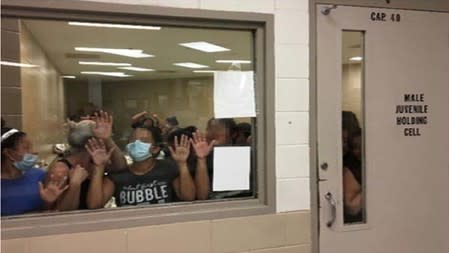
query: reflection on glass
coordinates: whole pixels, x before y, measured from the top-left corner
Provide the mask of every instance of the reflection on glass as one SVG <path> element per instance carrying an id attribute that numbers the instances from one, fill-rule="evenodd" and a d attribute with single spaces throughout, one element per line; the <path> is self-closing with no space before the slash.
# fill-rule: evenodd
<path id="1" fill-rule="evenodd" d="M 363 44 L 364 35 L 363 32 L 349 31 L 343 31 L 342 65 L 342 130 L 343 178 L 344 224 L 365 222 L 366 218 L 364 205 L 365 201 L 364 167 L 363 122 Z"/>
<path id="2" fill-rule="evenodd" d="M 18 25 L 17 37 L 6 43 L 19 43 L 10 48 L 21 48 L 9 54 L 7 59 L 2 59 L 2 86 L 21 86 L 20 96 L 2 92 L 2 104 L 6 103 L 9 109 L 2 116 L 6 121 L 2 126 L 2 216 L 49 210 L 71 210 L 133 205 L 141 205 L 220 198 L 255 196 L 254 182 L 250 190 L 213 192 L 213 141 L 215 146 L 251 146 L 251 157 L 255 156 L 254 138 L 255 118 L 214 119 L 214 71 L 242 70 L 254 71 L 253 36 L 252 31 L 177 27 L 166 26 L 150 29 L 146 26 L 85 23 L 74 25 L 66 21 L 24 20 L 10 19 Z M 41 197 L 37 185 L 41 180 L 47 188 L 52 179 L 60 189 L 57 196 Z M 69 190 L 73 187 L 81 187 L 77 199 L 65 200 L 61 190 Z M 105 144 L 91 143 L 86 150 L 87 140 L 94 136 Z M 28 188 L 13 183 L 24 178 Z M 26 135 L 19 133 L 10 131 L 12 127 L 20 128 Z M 28 155 L 38 151 L 39 157 Z M 256 177 L 252 168 L 251 181 Z M 21 115 L 19 126 L 17 115 Z M 29 195 L 19 195 L 24 191 Z"/>

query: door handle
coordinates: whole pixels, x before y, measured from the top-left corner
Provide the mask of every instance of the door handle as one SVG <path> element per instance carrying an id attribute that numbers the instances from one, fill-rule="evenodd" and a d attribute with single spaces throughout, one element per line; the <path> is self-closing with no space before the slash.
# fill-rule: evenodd
<path id="1" fill-rule="evenodd" d="M 327 227 L 331 227 L 335 221 L 336 219 L 336 203 L 331 193 L 329 192 L 327 192 L 324 197 L 328 202 L 331 208 L 331 216 L 329 220 L 327 221 L 326 225 Z"/>

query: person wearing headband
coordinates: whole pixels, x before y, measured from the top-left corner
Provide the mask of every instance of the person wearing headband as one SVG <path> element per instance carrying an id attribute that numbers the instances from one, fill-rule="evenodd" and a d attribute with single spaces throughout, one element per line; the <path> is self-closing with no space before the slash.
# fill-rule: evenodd
<path id="1" fill-rule="evenodd" d="M 38 157 L 33 151 L 31 142 L 26 133 L 15 129 L 4 127 L 2 123 L 1 136 L 1 216 L 11 215 L 15 215 L 43 210 L 53 209 L 56 201 L 59 197 L 68 187 L 63 186 L 65 182 L 53 180 L 51 176 L 45 180 L 46 174 L 43 170 L 35 167 Z"/>

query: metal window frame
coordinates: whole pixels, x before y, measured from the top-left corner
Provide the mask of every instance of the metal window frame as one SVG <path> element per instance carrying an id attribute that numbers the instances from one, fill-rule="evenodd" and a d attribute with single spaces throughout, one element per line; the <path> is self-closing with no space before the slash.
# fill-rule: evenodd
<path id="1" fill-rule="evenodd" d="M 274 85 L 275 81 L 274 72 L 274 16 L 270 14 L 200 10 L 136 5 L 103 3 L 62 0 L 57 1 L 45 0 L 40 1 L 32 0 L 1 0 L 2 18 L 29 18 L 53 20 L 71 20 L 105 22 L 115 22 L 136 24 L 204 28 L 235 29 L 252 30 L 254 35 L 254 51 L 256 83 L 257 125 L 257 177 L 258 193 L 256 199 L 249 199 L 214 201 L 199 202 L 194 204 L 190 202 L 176 203 L 151 207 L 142 207 L 107 209 L 99 211 L 89 210 L 54 213 L 23 215 L 10 218 L 2 218 L 2 239 L 7 239 L 67 233 L 73 233 L 181 222 L 188 221 L 216 219 L 275 213 L 275 181 L 275 168 Z"/>

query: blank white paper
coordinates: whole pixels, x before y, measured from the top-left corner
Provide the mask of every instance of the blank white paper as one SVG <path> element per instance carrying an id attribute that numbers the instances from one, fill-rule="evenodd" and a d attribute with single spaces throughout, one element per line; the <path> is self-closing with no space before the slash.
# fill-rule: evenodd
<path id="1" fill-rule="evenodd" d="M 253 71 L 218 71 L 214 73 L 214 114 L 215 118 L 227 118 L 250 117 L 256 117 L 255 106 L 254 77 Z"/>
<path id="2" fill-rule="evenodd" d="M 213 191 L 221 191 L 244 190 L 250 190 L 250 147 L 214 147 L 213 176 Z"/>

